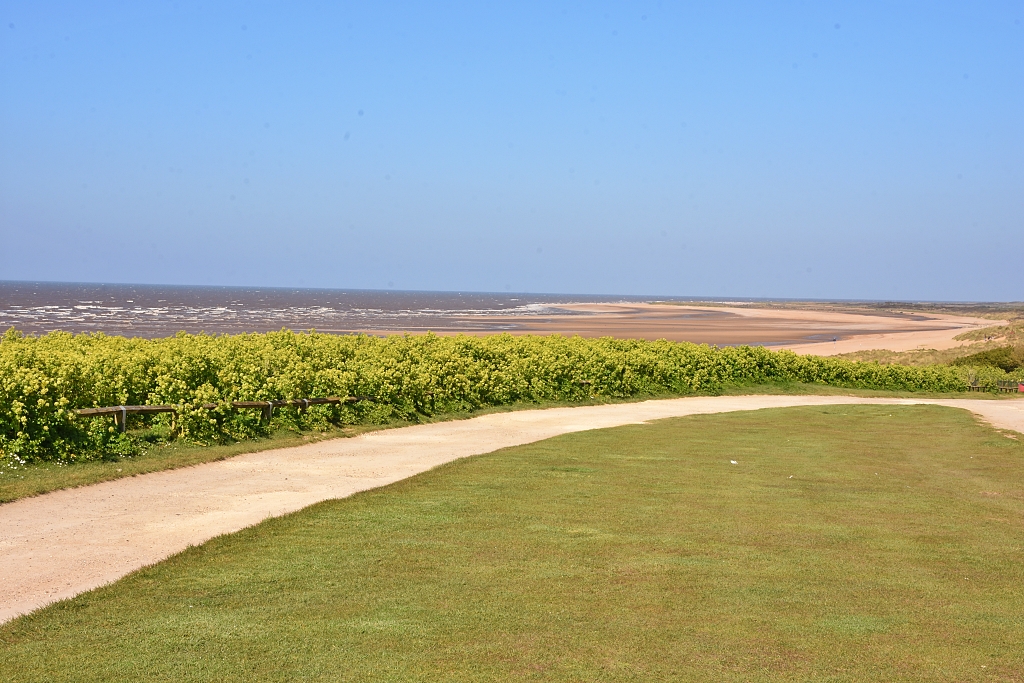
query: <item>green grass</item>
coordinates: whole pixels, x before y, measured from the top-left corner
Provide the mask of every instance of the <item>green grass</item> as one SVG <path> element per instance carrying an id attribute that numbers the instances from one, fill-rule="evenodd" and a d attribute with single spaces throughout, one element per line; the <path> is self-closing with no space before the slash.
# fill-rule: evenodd
<path id="1" fill-rule="evenodd" d="M 24 466 L 0 465 L 0 504 L 57 490 L 93 484 L 163 470 L 173 469 L 222 460 L 241 454 L 299 445 L 331 438 L 346 438 L 371 431 L 409 426 L 411 422 L 396 420 L 383 425 L 362 424 L 333 428 L 326 432 L 300 432 L 288 429 L 280 429 L 267 438 L 212 445 L 201 445 L 180 441 L 165 442 L 147 445 L 141 455 L 80 462 L 72 465 L 48 462 L 31 463 Z M 964 393 L 910 392 L 846 389 L 817 384 L 789 383 L 772 383 L 761 385 L 726 386 L 721 393 L 727 395 L 770 394 L 795 395 L 845 395 L 869 397 L 942 398 L 965 397 Z M 422 416 L 420 420 L 427 422 L 466 419 L 490 413 L 529 409 L 632 402 L 663 398 L 679 398 L 674 393 L 621 399 L 600 398 L 585 402 L 548 402 L 489 407 L 472 412 L 443 414 L 433 417 Z M 1011 397 L 982 393 L 972 393 L 969 398 L 1006 399 Z"/>
<path id="2" fill-rule="evenodd" d="M 1018 400 L 1016 395 L 1002 394 L 986 392 L 944 392 L 922 391 L 898 391 L 867 389 L 855 389 L 808 383 L 786 382 L 776 382 L 756 385 L 726 385 L 719 395 L 739 396 L 744 395 L 802 395 L 847 396 L 870 398 L 898 398 L 921 399 L 944 398 L 995 400 Z"/>
<path id="3" fill-rule="evenodd" d="M 0 670 L 9 681 L 515 680 L 874 681 L 1020 680 L 1024 665 L 1024 445 L 978 423 L 968 413 L 939 407 L 833 406 L 700 416 L 580 433 L 460 461 L 384 488 L 330 502 L 206 543 L 108 586 L 0 627 Z"/>

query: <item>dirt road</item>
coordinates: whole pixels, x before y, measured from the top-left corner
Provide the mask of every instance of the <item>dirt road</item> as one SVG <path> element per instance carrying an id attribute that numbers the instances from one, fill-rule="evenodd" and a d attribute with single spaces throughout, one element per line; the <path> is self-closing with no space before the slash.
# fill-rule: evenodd
<path id="1" fill-rule="evenodd" d="M 103 585 L 195 544 L 322 501 L 385 485 L 456 459 L 577 431 L 637 423 L 667 417 L 806 405 L 863 404 L 936 404 L 970 410 L 997 427 L 1024 432 L 1024 400 L 942 399 L 869 399 L 835 396 L 744 396 L 736 397 L 697 397 L 612 405 L 520 411 L 370 433 L 361 436 L 238 456 L 232 459 L 56 492 L 0 506 L 0 623 L 54 601 Z"/>

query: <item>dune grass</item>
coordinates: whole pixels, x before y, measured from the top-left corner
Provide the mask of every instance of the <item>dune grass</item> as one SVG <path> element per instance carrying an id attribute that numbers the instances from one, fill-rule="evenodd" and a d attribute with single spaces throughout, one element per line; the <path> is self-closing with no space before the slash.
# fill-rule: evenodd
<path id="1" fill-rule="evenodd" d="M 966 412 L 930 406 L 828 406 L 697 416 L 570 435 L 456 462 L 390 486 L 319 505 L 204 544 L 117 582 L 0 627 L 0 673 L 9 681 L 433 681 L 437 680 L 784 681 L 1019 680 L 1024 667 L 1024 445 L 978 423 Z"/>
<path id="2" fill-rule="evenodd" d="M 968 357 L 979 353 L 988 352 L 1005 347 L 1005 343 L 997 341 L 968 343 L 954 348 L 940 350 L 924 349 L 895 352 L 887 350 L 875 349 L 838 354 L 836 358 L 866 362 L 876 362 L 882 364 L 893 364 L 920 367 L 939 364 L 958 364 Z"/>

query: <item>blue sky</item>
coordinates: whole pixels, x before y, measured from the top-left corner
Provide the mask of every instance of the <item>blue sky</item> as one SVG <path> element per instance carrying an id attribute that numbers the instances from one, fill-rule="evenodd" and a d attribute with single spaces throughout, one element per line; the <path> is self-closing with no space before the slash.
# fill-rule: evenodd
<path id="1" fill-rule="evenodd" d="M 1024 300 L 1024 45 L 1024 3 L 412 3 L 51 2 L 0 2 L 0 279 L 412 289 L 778 297 L 972 300 Z"/>

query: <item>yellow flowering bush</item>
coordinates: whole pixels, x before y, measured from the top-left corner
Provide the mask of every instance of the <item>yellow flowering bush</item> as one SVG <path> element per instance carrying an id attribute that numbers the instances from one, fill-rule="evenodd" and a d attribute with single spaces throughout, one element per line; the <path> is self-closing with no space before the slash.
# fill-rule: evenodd
<path id="1" fill-rule="evenodd" d="M 96 334 L 53 333 L 33 338 L 12 330 L 0 337 L 0 448 L 6 456 L 26 460 L 72 461 L 132 451 L 131 438 L 112 429 L 110 419 L 76 417 L 73 409 L 98 406 L 174 404 L 178 412 L 131 419 L 164 427 L 169 434 L 200 441 L 247 438 L 267 433 L 258 411 L 230 409 L 229 402 L 355 395 L 373 395 L 377 401 L 312 407 L 307 411 L 282 410 L 276 419 L 301 428 L 323 428 L 330 424 L 376 423 L 520 402 L 579 401 L 593 396 L 621 398 L 656 394 L 716 393 L 725 385 L 796 381 L 846 387 L 905 390 L 955 391 L 967 388 L 964 371 L 943 366 L 919 368 L 804 356 L 757 347 L 718 347 L 662 341 L 499 335 L 484 337 L 424 335 L 380 337 L 284 332 L 216 336 L 183 334 L 161 339 L 134 339 Z M 211 411 L 202 406 L 210 402 L 219 406 Z"/>

